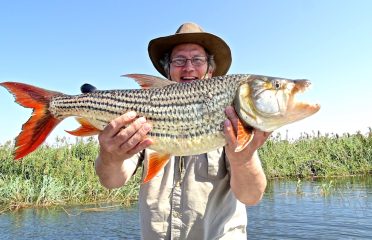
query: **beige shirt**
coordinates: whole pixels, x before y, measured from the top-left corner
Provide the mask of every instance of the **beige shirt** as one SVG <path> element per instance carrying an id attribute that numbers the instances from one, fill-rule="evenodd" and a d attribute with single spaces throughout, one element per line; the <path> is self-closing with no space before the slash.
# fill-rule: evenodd
<path id="1" fill-rule="evenodd" d="M 173 157 L 161 172 L 149 182 L 141 185 L 140 189 L 139 204 L 142 238 L 146 240 L 157 239 L 191 239 L 195 240 L 200 239 L 247 239 L 246 231 L 247 221 L 247 217 L 245 205 L 238 201 L 231 190 L 230 185 L 230 174 L 229 165 L 224 153 L 223 148 L 205 154 L 183 157 Z M 146 150 L 144 161 L 147 161 L 147 156 L 150 151 Z"/>

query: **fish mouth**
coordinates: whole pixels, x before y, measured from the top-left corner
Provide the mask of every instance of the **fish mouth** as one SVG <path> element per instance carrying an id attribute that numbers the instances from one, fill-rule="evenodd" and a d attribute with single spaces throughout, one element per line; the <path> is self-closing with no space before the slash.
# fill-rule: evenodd
<path id="1" fill-rule="evenodd" d="M 320 110 L 320 104 L 315 103 L 311 103 L 304 101 L 300 101 L 296 99 L 296 95 L 299 93 L 303 93 L 310 89 L 311 87 L 311 83 L 309 80 L 303 79 L 299 79 L 301 80 L 296 80 L 295 79 L 293 88 L 291 92 L 291 96 L 292 96 L 289 103 L 287 113 L 288 117 L 293 119 L 295 121 L 302 119 L 314 114 L 315 113 Z"/>
<path id="2" fill-rule="evenodd" d="M 298 80 L 294 80 L 294 86 L 292 90 L 292 94 L 295 95 L 298 93 L 302 93 L 310 89 L 311 87 L 311 82 L 309 80 L 305 79 L 300 79 Z"/>

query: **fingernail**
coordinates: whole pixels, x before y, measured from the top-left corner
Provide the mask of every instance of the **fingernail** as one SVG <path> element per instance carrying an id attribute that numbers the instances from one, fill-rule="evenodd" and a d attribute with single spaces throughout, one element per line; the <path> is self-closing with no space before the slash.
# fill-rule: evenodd
<path id="1" fill-rule="evenodd" d="M 127 113 L 127 117 L 131 119 L 135 118 L 136 116 L 136 112 L 132 111 L 131 111 Z"/>
<path id="2" fill-rule="evenodd" d="M 232 125 L 231 126 L 231 121 L 227 120 L 225 120 L 224 123 L 226 130 L 229 130 L 230 129 Z"/>
<path id="3" fill-rule="evenodd" d="M 138 122 L 141 123 L 141 124 L 146 122 L 146 119 L 144 117 L 140 117 L 139 119 L 138 117 Z"/>
<path id="4" fill-rule="evenodd" d="M 227 107 L 225 111 L 227 115 L 228 114 L 231 114 L 233 111 L 232 107 Z"/>
<path id="5" fill-rule="evenodd" d="M 147 131 L 151 130 L 151 125 L 149 124 L 144 124 L 143 127 L 144 130 Z"/>

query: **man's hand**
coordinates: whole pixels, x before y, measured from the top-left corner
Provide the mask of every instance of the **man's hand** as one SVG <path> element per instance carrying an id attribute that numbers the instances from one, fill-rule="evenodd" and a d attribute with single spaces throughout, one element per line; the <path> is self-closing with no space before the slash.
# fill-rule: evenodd
<path id="1" fill-rule="evenodd" d="M 263 145 L 266 140 L 267 140 L 271 133 L 267 132 L 259 131 L 261 130 L 254 129 L 254 136 L 252 140 L 243 150 L 239 152 L 235 152 L 235 148 L 237 147 L 237 139 L 236 135 L 238 122 L 239 119 L 233 107 L 230 106 L 226 108 L 225 112 L 228 118 L 224 123 L 224 131 L 227 142 L 225 149 L 227 157 L 233 162 L 230 163 L 243 164 L 247 164 L 252 158 L 255 151 Z"/>
<path id="2" fill-rule="evenodd" d="M 136 112 L 129 112 L 111 121 L 99 135 L 98 138 L 100 146 L 100 153 L 96 160 L 95 165 L 96 172 L 102 185 L 108 188 L 118 188 L 125 184 L 132 176 L 136 169 L 136 163 L 131 161 L 124 161 L 146 148 L 154 142 L 145 135 L 151 130 L 151 125 L 142 117 L 136 119 Z"/>
<path id="3" fill-rule="evenodd" d="M 107 164 L 117 162 L 121 162 L 126 159 L 143 150 L 152 144 L 153 142 L 151 139 L 146 137 L 146 134 L 151 130 L 151 126 L 144 117 L 136 119 L 137 113 L 131 111 L 111 121 L 99 135 L 98 138 L 100 146 L 100 153 L 99 157 L 104 164 Z"/>
<path id="4" fill-rule="evenodd" d="M 235 149 L 238 143 L 237 142 L 236 135 L 238 123 L 238 117 L 233 107 L 228 107 L 225 111 L 228 118 L 224 123 L 224 131 L 226 138 L 227 144 L 225 148 L 226 155 L 229 161 L 231 169 L 231 174 L 230 185 L 233 192 L 238 200 L 247 205 L 255 205 L 262 199 L 267 183 L 265 174 L 262 168 L 261 163 L 256 150 L 263 145 L 271 133 L 263 132 L 258 130 L 254 130 L 254 136 L 251 142 L 240 152 L 235 152 Z"/>

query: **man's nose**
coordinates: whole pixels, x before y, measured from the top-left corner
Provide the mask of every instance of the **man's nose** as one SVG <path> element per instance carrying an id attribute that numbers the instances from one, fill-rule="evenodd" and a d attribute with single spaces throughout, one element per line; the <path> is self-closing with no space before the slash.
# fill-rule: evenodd
<path id="1" fill-rule="evenodd" d="M 190 71 L 188 70 L 193 70 L 194 68 L 193 63 L 192 65 L 191 59 L 187 59 L 185 64 L 184 69 Z"/>

